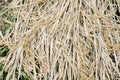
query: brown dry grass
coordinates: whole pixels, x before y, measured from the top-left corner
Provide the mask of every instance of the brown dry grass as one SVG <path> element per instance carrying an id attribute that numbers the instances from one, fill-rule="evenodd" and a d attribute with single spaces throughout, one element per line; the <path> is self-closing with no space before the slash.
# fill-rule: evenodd
<path id="1" fill-rule="evenodd" d="M 4 16 L 2 18 L 8 22 L 11 26 L 10 30 L 4 35 L 0 34 L 2 37 L 0 44 L 8 46 L 10 50 L 8 55 L 5 57 L 0 57 L 0 63 L 4 64 L 3 70 L 0 72 L 0 76 L 2 76 L 3 71 L 7 71 L 8 73 L 6 80 L 15 80 L 19 79 L 22 74 L 24 76 L 23 71 L 33 80 L 119 80 L 120 78 L 120 16 L 115 13 L 118 8 L 120 11 L 120 0 L 13 0 L 11 3 L 3 2 L 3 11 L 0 16 Z M 16 20 L 10 20 L 11 16 L 16 16 Z M 7 12 L 11 12 L 9 14 L 5 15 Z"/>

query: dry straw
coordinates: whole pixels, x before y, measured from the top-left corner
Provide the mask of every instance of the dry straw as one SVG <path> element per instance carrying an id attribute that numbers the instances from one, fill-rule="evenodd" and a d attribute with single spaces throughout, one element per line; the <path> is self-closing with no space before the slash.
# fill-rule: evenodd
<path id="1" fill-rule="evenodd" d="M 6 76 L 6 80 L 16 80 L 20 79 L 22 75 L 28 77 L 32 80 L 119 80 L 120 78 L 120 11 L 120 0 L 11 0 L 11 2 L 5 2 L 3 1 L 1 5 L 4 13 L 1 13 L 1 17 L 7 22 L 12 23 L 10 28 L 5 34 L 0 34 L 2 36 L 0 42 L 1 45 L 6 45 L 10 49 L 8 54 L 4 57 L 0 57 L 0 63 L 3 64 L 3 68 L 0 74 L 1 78 L 4 72 L 8 73 Z M 15 20 L 11 20 L 12 16 L 16 16 Z"/>

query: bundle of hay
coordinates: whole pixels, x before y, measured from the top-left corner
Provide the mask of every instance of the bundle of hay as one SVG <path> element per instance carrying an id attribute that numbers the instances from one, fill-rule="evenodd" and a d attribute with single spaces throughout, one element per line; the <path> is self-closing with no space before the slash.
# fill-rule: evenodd
<path id="1" fill-rule="evenodd" d="M 0 39 L 0 78 L 4 80 L 95 80 L 120 80 L 120 11 L 120 0 L 3 0 L 0 4 Z"/>

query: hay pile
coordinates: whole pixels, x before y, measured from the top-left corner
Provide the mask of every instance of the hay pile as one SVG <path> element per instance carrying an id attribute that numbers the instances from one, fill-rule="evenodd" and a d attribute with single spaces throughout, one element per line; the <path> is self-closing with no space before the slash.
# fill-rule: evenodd
<path id="1" fill-rule="evenodd" d="M 1 12 L 0 17 L 0 37 L 1 35 L 0 44 L 1 49 L 0 58 L 0 64 L 3 66 L 0 73 L 0 77 L 4 80 L 44 80 L 120 80 L 120 11 L 120 0 L 3 0 L 0 4 Z"/>

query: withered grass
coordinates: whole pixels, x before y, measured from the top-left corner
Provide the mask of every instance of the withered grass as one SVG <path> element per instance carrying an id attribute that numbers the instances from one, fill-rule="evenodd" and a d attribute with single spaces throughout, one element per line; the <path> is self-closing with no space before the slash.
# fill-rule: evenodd
<path id="1" fill-rule="evenodd" d="M 2 76 L 3 71 L 7 71 L 8 75 L 6 76 L 6 80 L 18 80 L 23 73 L 24 73 L 28 76 L 33 80 L 119 80 L 120 78 L 120 17 L 117 11 L 120 11 L 120 0 L 11 0 L 13 1 L 5 5 L 8 5 L 3 7 L 3 13 L 0 14 L 2 16 L 7 12 L 11 11 L 10 14 L 6 15 L 8 18 L 4 19 L 11 24 L 10 30 L 4 35 L 2 35 L 2 39 L 0 40 L 0 44 L 8 46 L 10 50 L 8 55 L 5 57 L 0 57 L 0 63 L 4 64 L 3 70 L 0 72 L 0 76 Z M 11 16 L 16 16 L 16 20 L 10 20 Z"/>

